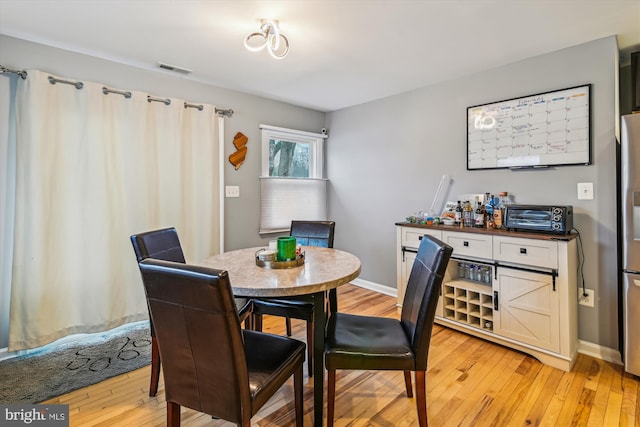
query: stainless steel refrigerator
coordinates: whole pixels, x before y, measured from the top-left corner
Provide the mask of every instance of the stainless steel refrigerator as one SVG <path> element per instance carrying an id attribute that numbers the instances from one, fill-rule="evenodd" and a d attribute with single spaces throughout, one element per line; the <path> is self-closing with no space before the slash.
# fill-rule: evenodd
<path id="1" fill-rule="evenodd" d="M 640 114 L 622 116 L 621 163 L 620 161 L 621 207 L 622 215 L 621 234 L 622 258 L 623 326 L 624 355 L 625 371 L 640 376 Z"/>

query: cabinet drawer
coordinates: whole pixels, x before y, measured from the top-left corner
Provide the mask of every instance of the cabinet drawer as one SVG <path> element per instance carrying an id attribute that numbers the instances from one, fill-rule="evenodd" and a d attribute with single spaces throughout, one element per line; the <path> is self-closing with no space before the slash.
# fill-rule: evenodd
<path id="1" fill-rule="evenodd" d="M 442 240 L 453 248 L 453 256 L 465 256 L 488 259 L 492 259 L 492 236 L 488 235 L 458 232 L 444 231 Z"/>
<path id="2" fill-rule="evenodd" d="M 402 227 L 401 245 L 407 247 L 414 248 L 418 248 L 420 244 L 420 241 L 423 235 L 427 234 L 439 239 L 442 239 L 442 233 L 440 230 L 436 230 L 419 228 L 406 227 Z"/>
<path id="3" fill-rule="evenodd" d="M 498 236 L 494 236 L 493 241 L 493 251 L 495 260 L 527 265 L 550 268 L 558 268 L 558 263 L 557 259 L 558 253 L 557 242 L 553 241 L 515 238 Z"/>

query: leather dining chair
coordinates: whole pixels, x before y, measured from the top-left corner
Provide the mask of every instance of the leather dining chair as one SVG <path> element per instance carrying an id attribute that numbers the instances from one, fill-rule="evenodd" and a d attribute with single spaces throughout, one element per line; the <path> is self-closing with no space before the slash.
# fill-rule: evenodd
<path id="1" fill-rule="evenodd" d="M 251 419 L 268 400 L 293 376 L 295 426 L 303 426 L 303 364 L 305 356 L 305 343 L 294 339 L 243 329 L 236 309 L 228 271 L 148 258 L 139 263 L 149 309 L 156 329 L 156 335 L 163 366 L 168 426 L 180 426 L 180 410 L 182 406 L 246 427 L 251 427 Z"/>
<path id="2" fill-rule="evenodd" d="M 403 303 L 400 319 L 353 315 L 337 312 L 332 315 L 328 323 L 324 354 L 326 367 L 328 374 L 327 398 L 328 402 L 328 427 L 334 426 L 336 370 L 396 370 L 404 372 L 407 397 L 413 397 L 410 371 L 415 371 L 416 402 L 419 426 L 427 427 L 426 392 L 426 372 L 429 347 L 434 318 L 442 281 L 453 249 L 432 236 L 424 235 L 421 240 L 417 255 L 410 274 Z"/>
<path id="3" fill-rule="evenodd" d="M 254 329 L 258 331 L 262 331 L 262 315 L 268 315 L 286 317 L 286 330 L 287 336 L 291 336 L 291 318 L 302 320 L 306 321 L 306 332 L 308 351 L 308 376 L 313 377 L 313 367 L 314 363 L 313 354 L 314 343 L 313 338 L 314 331 L 313 312 L 313 304 L 295 297 L 283 299 L 255 299 L 252 313 Z M 335 221 L 299 221 L 295 220 L 291 222 L 290 236 L 296 237 L 296 243 L 305 246 L 313 246 L 333 248 L 335 225 Z M 337 304 L 336 290 L 332 289 L 329 298 L 333 303 L 334 311 Z"/>
<path id="4" fill-rule="evenodd" d="M 147 258 L 151 258 L 182 263 L 186 262 L 176 229 L 172 227 L 137 234 L 130 236 L 133 247 L 138 263 Z M 153 322 L 150 316 L 150 332 L 152 340 L 151 369 L 151 375 L 149 396 L 155 396 L 157 393 L 161 365 L 160 360 Z M 249 327 L 251 320 L 252 300 L 244 298 L 236 298 L 235 302 L 241 321 L 245 321 L 245 327 Z"/>

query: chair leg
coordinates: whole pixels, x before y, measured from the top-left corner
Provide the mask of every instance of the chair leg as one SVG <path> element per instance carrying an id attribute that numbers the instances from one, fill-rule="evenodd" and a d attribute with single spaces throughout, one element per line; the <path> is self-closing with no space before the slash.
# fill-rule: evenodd
<path id="1" fill-rule="evenodd" d="M 156 337 L 154 336 L 152 337 L 151 352 L 151 374 L 149 396 L 156 396 L 158 387 L 160 372 L 160 365 L 161 367 L 160 359 L 159 350 Z"/>
<path id="2" fill-rule="evenodd" d="M 180 427 L 180 405 L 176 403 L 172 402 L 166 402 L 167 408 L 167 427 Z"/>
<path id="3" fill-rule="evenodd" d="M 331 313 L 336 313 L 338 309 L 337 308 L 337 290 L 338 289 L 334 288 L 328 291 L 329 295 L 328 294 L 329 304 L 329 308 L 328 312 Z"/>
<path id="4" fill-rule="evenodd" d="M 425 379 L 426 375 L 426 371 L 415 371 L 416 393 L 416 400 L 418 419 L 420 427 L 428 427 L 427 411 L 426 400 L 426 381 Z"/>
<path id="5" fill-rule="evenodd" d="M 409 371 L 404 371 L 404 375 L 405 385 L 408 399 L 413 397 L 412 385 L 411 376 L 411 372 Z"/>
<path id="6" fill-rule="evenodd" d="M 253 318 L 252 325 L 253 330 L 261 332 L 262 330 L 263 319 L 261 314 L 252 314 Z"/>
<path id="7" fill-rule="evenodd" d="M 336 375 L 336 370 L 328 370 L 327 397 L 327 427 L 333 427 L 334 422 L 335 404 L 335 397 Z"/>
<path id="8" fill-rule="evenodd" d="M 248 330 L 252 329 L 253 319 L 253 313 L 249 312 L 247 312 L 242 315 L 244 316 L 240 316 L 240 323 L 244 322 L 244 328 Z"/>
<path id="9" fill-rule="evenodd" d="M 288 337 L 291 337 L 292 333 L 291 320 L 289 317 L 286 317 L 286 333 Z"/>
<path id="10" fill-rule="evenodd" d="M 309 378 L 313 377 L 314 365 L 314 321 L 307 321 L 307 347 L 308 369 L 308 374 Z"/>
<path id="11" fill-rule="evenodd" d="M 303 415 L 304 411 L 303 406 L 303 371 L 302 364 L 294 371 L 294 394 L 296 427 L 303 427 Z"/>

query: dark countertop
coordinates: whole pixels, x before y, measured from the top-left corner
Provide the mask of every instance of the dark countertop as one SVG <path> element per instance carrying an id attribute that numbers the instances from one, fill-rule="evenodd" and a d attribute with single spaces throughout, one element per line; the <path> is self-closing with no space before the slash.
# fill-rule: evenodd
<path id="1" fill-rule="evenodd" d="M 394 224 L 398 226 L 429 229 L 447 231 L 460 232 L 490 235 L 545 240 L 552 240 L 569 241 L 578 237 L 578 233 L 572 233 L 564 235 L 547 233 L 527 232 L 513 231 L 507 230 L 470 227 L 461 227 L 458 225 L 432 225 L 404 222 L 398 222 Z"/>

